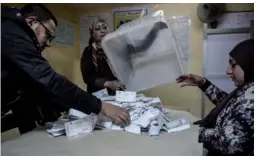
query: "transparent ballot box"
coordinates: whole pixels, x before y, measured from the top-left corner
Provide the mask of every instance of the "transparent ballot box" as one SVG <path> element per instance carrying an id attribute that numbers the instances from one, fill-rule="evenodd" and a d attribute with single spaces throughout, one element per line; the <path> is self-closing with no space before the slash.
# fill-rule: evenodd
<path id="1" fill-rule="evenodd" d="M 182 64 L 179 50 L 174 38 L 170 20 L 162 16 L 157 16 L 153 17 L 146 17 L 138 19 L 123 25 L 115 31 L 108 34 L 103 38 L 102 46 L 107 56 L 109 64 L 115 76 L 124 84 L 125 84 L 128 91 L 140 91 L 164 84 L 175 82 L 176 78 L 184 72 Z"/>

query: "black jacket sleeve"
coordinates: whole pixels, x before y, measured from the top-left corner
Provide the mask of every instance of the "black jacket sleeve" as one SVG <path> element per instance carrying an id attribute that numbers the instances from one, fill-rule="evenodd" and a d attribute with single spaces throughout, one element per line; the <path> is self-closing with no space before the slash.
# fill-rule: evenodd
<path id="1" fill-rule="evenodd" d="M 51 96 L 52 100 L 56 102 L 60 105 L 65 106 L 69 108 L 73 108 L 83 112 L 87 114 L 94 113 L 98 114 L 101 110 L 101 101 L 97 98 L 90 94 L 84 91 L 77 86 L 71 82 L 65 77 L 57 73 L 52 69 L 47 61 L 42 57 L 37 48 L 33 42 L 33 40 L 25 37 L 21 34 L 9 34 L 2 34 L 1 45 L 1 56 L 6 60 L 16 66 L 19 70 L 23 74 L 38 86 L 37 89 L 44 91 L 47 95 Z"/>
<path id="2" fill-rule="evenodd" d="M 88 45 L 83 52 L 83 54 L 81 60 L 81 70 L 83 79 L 86 84 L 95 87 L 100 88 L 104 88 L 104 84 L 107 80 L 106 78 L 100 77 L 97 76 L 96 73 L 92 60 L 91 49 Z"/>

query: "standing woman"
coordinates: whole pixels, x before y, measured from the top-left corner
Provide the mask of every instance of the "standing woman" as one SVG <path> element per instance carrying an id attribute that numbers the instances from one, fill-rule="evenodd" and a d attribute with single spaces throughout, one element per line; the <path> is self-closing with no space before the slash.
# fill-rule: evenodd
<path id="1" fill-rule="evenodd" d="M 124 90 L 125 86 L 119 82 L 115 76 L 113 74 L 108 63 L 108 60 L 101 46 L 101 42 L 103 37 L 108 33 L 108 26 L 105 20 L 101 19 L 98 19 L 93 22 L 89 28 L 90 33 L 89 46 L 88 46 L 84 49 L 83 54 L 81 60 L 81 68 L 82 76 L 84 81 L 87 85 L 87 92 L 92 93 L 98 91 L 107 87 L 109 95 L 114 95 L 116 90 Z"/>
<path id="2" fill-rule="evenodd" d="M 214 156 L 221 155 L 254 155 L 254 40 L 250 39 L 242 42 L 233 48 L 229 55 L 229 66 L 226 73 L 232 80 L 237 87 L 234 91 L 228 94 L 215 86 L 211 82 L 204 78 L 193 74 L 180 76 L 177 80 L 178 83 L 184 82 L 182 86 L 198 86 L 216 106 L 204 119 L 194 123 L 200 125 L 199 140 L 208 151 L 208 155 Z"/>

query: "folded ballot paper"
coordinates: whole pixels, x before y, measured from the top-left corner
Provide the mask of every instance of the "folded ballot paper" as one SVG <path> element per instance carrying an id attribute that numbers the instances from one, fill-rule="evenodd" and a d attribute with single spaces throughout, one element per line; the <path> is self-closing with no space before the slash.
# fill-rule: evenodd
<path id="1" fill-rule="evenodd" d="M 147 97 L 142 94 L 137 94 L 136 92 L 118 91 L 116 92 L 116 96 L 109 96 L 106 89 L 105 89 L 92 94 L 94 95 L 103 101 L 110 103 L 114 105 L 122 107 L 129 111 L 131 119 L 131 124 L 127 126 L 123 127 L 116 124 L 110 119 L 103 114 L 100 113 L 99 115 L 94 114 L 88 115 L 74 109 L 70 109 L 67 116 L 63 116 L 56 122 L 50 125 L 47 131 L 50 135 L 55 137 L 62 135 L 66 135 L 70 137 L 78 135 L 90 133 L 95 129 L 101 129 L 125 131 L 130 133 L 139 134 L 146 133 L 150 136 L 156 136 L 160 134 L 160 131 L 165 131 L 169 133 L 177 132 L 191 127 L 186 119 L 172 120 L 168 114 L 168 110 L 162 108 L 160 98 L 155 98 Z"/>

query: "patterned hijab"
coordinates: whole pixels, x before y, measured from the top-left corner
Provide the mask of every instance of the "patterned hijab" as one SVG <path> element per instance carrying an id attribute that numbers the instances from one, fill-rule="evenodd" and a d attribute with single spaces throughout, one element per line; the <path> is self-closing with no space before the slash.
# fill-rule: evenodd
<path id="1" fill-rule="evenodd" d="M 254 39 L 250 39 L 241 42 L 233 48 L 231 52 L 230 51 L 230 55 L 243 70 L 244 72 L 244 80 L 245 84 L 250 82 L 254 82 Z"/>
<path id="2" fill-rule="evenodd" d="M 245 75 L 244 84 L 246 84 L 254 81 L 254 41 L 253 39 L 249 39 L 242 42 L 235 46 L 231 52 L 230 51 L 230 56 L 235 59 L 237 63 L 243 70 Z M 194 122 L 194 124 L 198 124 L 202 127 L 210 128 L 214 128 L 216 124 L 217 118 L 220 113 L 227 105 L 230 101 L 237 93 L 242 87 L 239 87 L 234 90 L 228 95 L 213 109 L 210 112 L 204 119 Z"/>
<path id="3" fill-rule="evenodd" d="M 107 58 L 100 44 L 97 44 L 93 38 L 93 29 L 95 25 L 99 22 L 103 22 L 103 23 L 107 24 L 106 20 L 103 19 L 98 17 L 97 19 L 92 22 L 89 28 L 90 34 L 91 36 L 89 42 L 90 47 L 91 45 L 92 51 L 92 57 L 93 63 L 97 71 L 98 71 L 99 63 L 98 65 L 100 59 L 101 60 L 107 60 Z"/>

